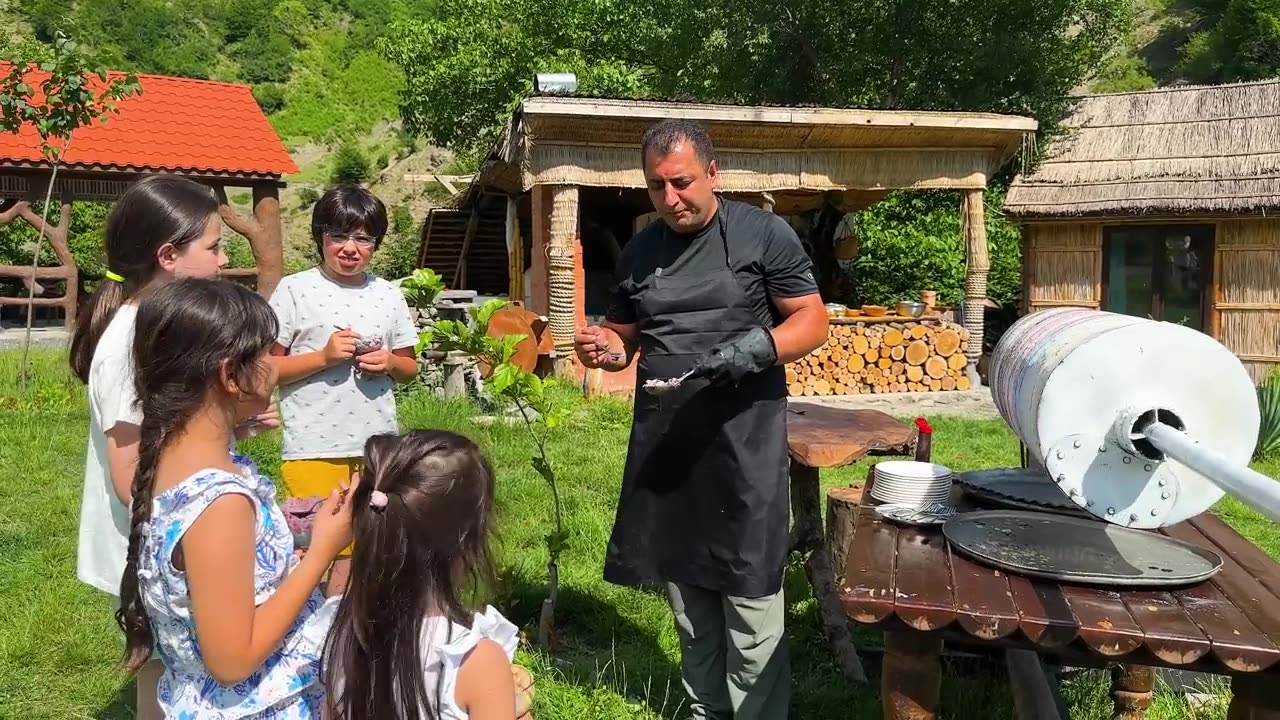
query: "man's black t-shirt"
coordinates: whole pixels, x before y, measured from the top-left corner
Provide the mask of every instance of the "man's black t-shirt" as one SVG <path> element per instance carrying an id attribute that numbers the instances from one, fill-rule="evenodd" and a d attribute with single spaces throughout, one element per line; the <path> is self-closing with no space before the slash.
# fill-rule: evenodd
<path id="1" fill-rule="evenodd" d="M 780 217 L 746 203 L 720 198 L 718 213 L 725 213 L 728 251 L 735 274 L 763 327 L 773 327 L 782 320 L 770 302 L 770 298 L 787 298 L 815 294 L 818 290 L 812 271 L 812 264 L 793 229 Z M 637 322 L 634 294 L 638 286 L 660 269 L 663 276 L 704 275 L 725 265 L 725 248 L 717 217 L 702 229 L 692 234 L 676 234 L 661 218 L 639 232 L 623 247 L 617 271 L 618 283 L 606 319 L 619 325 Z"/>

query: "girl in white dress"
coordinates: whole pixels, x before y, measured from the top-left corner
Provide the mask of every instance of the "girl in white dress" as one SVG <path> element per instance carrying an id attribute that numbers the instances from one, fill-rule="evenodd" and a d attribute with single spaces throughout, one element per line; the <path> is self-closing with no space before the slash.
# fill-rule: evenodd
<path id="1" fill-rule="evenodd" d="M 494 504 L 493 469 L 473 442 L 460 435 L 443 431 L 416 431 L 402 435 L 375 435 L 366 442 L 361 479 L 349 498 L 354 539 L 350 581 L 341 601 L 325 651 L 323 675 L 331 716 L 338 720 L 515 720 L 516 696 L 511 663 L 518 639 L 517 628 L 490 606 L 478 614 L 465 609 L 462 597 L 471 582 L 492 573 L 488 544 Z"/>

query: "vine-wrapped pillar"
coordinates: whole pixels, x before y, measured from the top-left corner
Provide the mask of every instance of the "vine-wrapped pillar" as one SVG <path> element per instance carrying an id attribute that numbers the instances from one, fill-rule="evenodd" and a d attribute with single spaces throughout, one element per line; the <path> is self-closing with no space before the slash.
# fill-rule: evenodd
<path id="1" fill-rule="evenodd" d="M 984 216 L 983 189 L 965 190 L 962 205 L 962 231 L 965 243 L 966 272 L 964 285 L 963 314 L 964 327 L 970 332 L 965 352 L 967 363 L 966 370 L 971 386 L 976 388 L 979 384 L 978 363 L 983 351 L 984 325 L 984 316 L 989 268 L 989 258 Z"/>
<path id="2" fill-rule="evenodd" d="M 576 328 L 585 324 L 582 255 L 579 233 L 579 193 L 576 185 L 556 185 L 546 189 L 550 200 L 547 240 L 548 302 L 547 302 L 549 326 L 556 351 L 555 372 L 558 377 L 577 378 L 573 345 L 573 336 Z"/>

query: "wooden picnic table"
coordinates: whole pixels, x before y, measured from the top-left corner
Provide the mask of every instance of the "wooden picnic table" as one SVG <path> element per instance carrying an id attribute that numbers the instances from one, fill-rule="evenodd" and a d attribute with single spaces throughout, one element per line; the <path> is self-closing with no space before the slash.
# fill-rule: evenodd
<path id="1" fill-rule="evenodd" d="M 1229 720 L 1280 720 L 1280 565 L 1209 512 L 1159 532 L 1220 553 L 1225 565 L 1211 580 L 1174 589 L 1123 590 L 1036 579 L 1001 572 L 952 551 L 939 529 L 908 527 L 882 521 L 870 507 L 871 472 L 853 523 L 839 595 L 848 619 L 885 629 L 885 656 L 882 671 L 882 695 L 886 720 L 930 720 L 937 714 L 940 684 L 940 654 L 944 642 L 982 649 L 1032 653 L 1054 664 L 1112 668 L 1116 718 L 1140 720 L 1151 700 L 1154 667 L 1175 668 L 1231 676 L 1233 692 Z M 953 498 L 961 510 L 975 507 L 956 485 Z"/>
<path id="2" fill-rule="evenodd" d="M 829 517 L 824 530 L 819 469 L 840 467 L 854 463 L 869 455 L 905 455 L 913 452 L 918 430 L 880 411 L 865 409 L 843 409 L 793 402 L 788 407 L 787 433 L 790 458 L 790 489 L 793 520 L 790 548 L 804 558 L 805 571 L 818 604 L 824 632 L 831 646 L 836 663 L 851 682 L 864 683 L 866 678 L 849 633 L 847 621 L 837 593 L 830 546 L 844 544 L 840 537 L 833 538 L 831 533 L 847 524 Z M 850 496 L 856 504 L 856 491 Z"/>

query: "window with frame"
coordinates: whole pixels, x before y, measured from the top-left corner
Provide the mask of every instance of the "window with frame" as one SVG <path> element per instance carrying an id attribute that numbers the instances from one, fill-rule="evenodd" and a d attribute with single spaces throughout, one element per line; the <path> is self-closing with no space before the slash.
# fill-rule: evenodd
<path id="1" fill-rule="evenodd" d="M 1207 319 L 1212 308 L 1211 290 L 1214 225 L 1172 224 L 1168 225 L 1128 225 L 1106 226 L 1103 231 L 1103 310 L 1181 324 L 1203 332 L 1210 328 Z"/>

